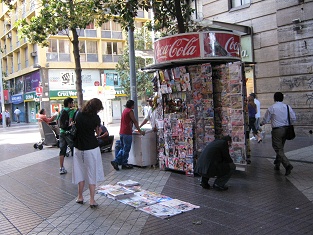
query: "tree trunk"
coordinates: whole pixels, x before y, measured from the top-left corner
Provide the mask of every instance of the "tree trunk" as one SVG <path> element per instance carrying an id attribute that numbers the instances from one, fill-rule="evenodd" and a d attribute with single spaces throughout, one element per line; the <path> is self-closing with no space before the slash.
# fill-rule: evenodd
<path id="1" fill-rule="evenodd" d="M 77 96 L 78 108 L 81 108 L 83 104 L 82 82 L 82 75 L 81 77 L 82 72 L 80 59 L 79 48 L 79 44 L 78 35 L 76 29 L 71 29 L 71 30 L 73 37 L 72 43 L 73 47 L 73 51 L 75 64 L 76 84 Z"/>
<path id="2" fill-rule="evenodd" d="M 185 33 L 186 29 L 185 31 L 184 20 L 182 14 L 181 3 L 180 5 L 180 0 L 175 0 L 176 17 L 177 19 L 178 29 L 178 33 Z"/>

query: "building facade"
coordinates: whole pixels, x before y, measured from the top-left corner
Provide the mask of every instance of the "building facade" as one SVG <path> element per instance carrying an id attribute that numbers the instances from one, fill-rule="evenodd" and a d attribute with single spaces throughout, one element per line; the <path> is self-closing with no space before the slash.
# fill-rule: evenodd
<path id="1" fill-rule="evenodd" d="M 279 90 L 285 95 L 284 102 L 292 106 L 297 115 L 296 131 L 298 135 L 304 136 L 308 135 L 313 128 L 313 113 L 312 109 L 313 105 L 313 18 L 313 0 L 307 0 L 209 0 L 197 0 L 199 8 L 198 16 L 203 20 L 226 22 L 231 24 L 249 26 L 252 30 L 251 38 L 252 54 L 248 55 L 246 50 L 242 51 L 243 61 L 245 56 L 252 56 L 251 66 L 246 67 L 248 82 L 247 87 L 248 93 L 254 91 L 261 102 L 261 115 L 263 115 L 268 107 L 273 104 L 273 94 Z M 254 80 L 249 84 L 249 78 Z M 271 129 L 267 124 L 266 128 Z"/>
<path id="2" fill-rule="evenodd" d="M 0 3 L 0 44 L 2 51 L 1 59 L 2 65 L 2 73 L 4 82 L 5 102 L 5 109 L 9 110 L 14 122 L 15 118 L 12 114 L 17 107 L 22 111 L 21 118 L 21 122 L 36 122 L 36 115 L 40 108 L 45 108 L 48 115 L 54 113 L 56 108 L 62 109 L 63 99 L 67 97 L 77 98 L 76 94 L 76 84 L 75 67 L 72 44 L 69 40 L 66 32 L 61 32 L 49 38 L 49 46 L 44 48 L 39 45 L 29 43 L 24 39 L 19 39 L 17 28 L 14 24 L 20 19 L 28 19 L 39 14 L 38 0 L 29 0 L 19 1 L 13 1 L 14 9 L 10 11 L 4 3 Z M 96 27 L 93 23 L 87 26 L 86 29 L 76 29 L 79 35 L 80 47 L 80 58 L 82 70 L 82 86 L 85 100 L 95 97 L 100 98 L 105 104 L 106 108 L 102 114 L 102 121 L 109 123 L 112 119 L 112 117 L 119 118 L 122 113 L 118 113 L 126 102 L 126 95 L 120 85 L 121 83 L 118 74 L 115 70 L 116 64 L 123 53 L 123 49 L 126 42 L 125 35 L 119 23 L 111 21 L 103 24 L 101 27 Z M 143 23 L 148 20 L 148 13 L 143 11 L 139 11 L 136 21 L 136 27 L 142 27 Z M 112 102 L 116 107 L 112 110 Z"/>

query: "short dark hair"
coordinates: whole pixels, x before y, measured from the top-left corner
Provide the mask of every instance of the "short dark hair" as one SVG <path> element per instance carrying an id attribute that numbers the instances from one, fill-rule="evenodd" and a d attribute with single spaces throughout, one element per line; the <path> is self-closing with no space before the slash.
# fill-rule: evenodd
<path id="1" fill-rule="evenodd" d="M 73 98 L 69 97 L 65 99 L 63 103 L 64 103 L 64 107 L 68 107 L 68 105 L 74 101 Z"/>
<path id="2" fill-rule="evenodd" d="M 128 100 L 126 103 L 126 107 L 129 108 L 130 108 L 136 103 L 132 100 Z"/>
<path id="3" fill-rule="evenodd" d="M 250 96 L 253 96 L 251 97 L 256 98 L 256 94 L 255 93 L 251 93 Z"/>
<path id="4" fill-rule="evenodd" d="M 274 101 L 282 102 L 284 100 L 284 96 L 283 93 L 279 92 L 276 92 L 274 95 Z"/>
<path id="5" fill-rule="evenodd" d="M 45 110 L 43 107 L 39 112 L 39 114 L 43 114 Z"/>

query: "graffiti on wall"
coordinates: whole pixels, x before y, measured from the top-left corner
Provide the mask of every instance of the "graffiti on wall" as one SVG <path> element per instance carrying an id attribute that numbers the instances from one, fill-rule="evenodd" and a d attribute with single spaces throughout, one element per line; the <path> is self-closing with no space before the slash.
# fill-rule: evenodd
<path id="1" fill-rule="evenodd" d="M 287 78 L 283 78 L 281 81 L 281 87 L 288 87 L 288 89 L 300 88 L 301 87 L 304 89 L 308 89 L 306 88 L 312 89 L 313 87 L 313 77 L 301 76 L 297 77 Z"/>

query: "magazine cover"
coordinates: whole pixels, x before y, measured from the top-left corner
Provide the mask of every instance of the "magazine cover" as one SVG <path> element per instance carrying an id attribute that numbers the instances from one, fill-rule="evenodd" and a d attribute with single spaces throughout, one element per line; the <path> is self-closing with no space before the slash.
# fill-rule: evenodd
<path id="1" fill-rule="evenodd" d="M 125 199 L 119 200 L 121 203 L 129 205 L 136 208 L 137 209 L 141 207 L 143 207 L 151 205 L 157 203 L 153 200 L 152 200 L 136 195 L 130 197 Z"/>
<path id="2" fill-rule="evenodd" d="M 143 191 L 137 192 L 135 194 L 136 196 L 140 196 L 146 199 L 148 199 L 156 202 L 156 203 L 164 201 L 172 200 L 173 199 L 169 197 L 164 195 L 159 194 L 159 193 L 147 191 L 145 190 L 141 190 Z"/>
<path id="3" fill-rule="evenodd" d="M 181 210 L 179 210 L 175 208 L 164 205 L 161 205 L 160 203 L 156 203 L 158 204 L 155 204 L 138 209 L 140 210 L 147 213 L 163 219 L 168 218 L 175 215 L 182 213 Z"/>
<path id="4" fill-rule="evenodd" d="M 121 181 L 117 182 L 118 185 L 125 186 L 127 187 L 140 185 L 139 182 L 131 180 L 124 180 L 126 181 Z"/>
<path id="5" fill-rule="evenodd" d="M 160 204 L 174 208 L 180 210 L 181 212 L 185 212 L 198 208 L 200 208 L 200 206 L 197 206 L 187 202 L 182 201 L 178 199 L 173 199 L 168 201 L 162 202 Z"/>

